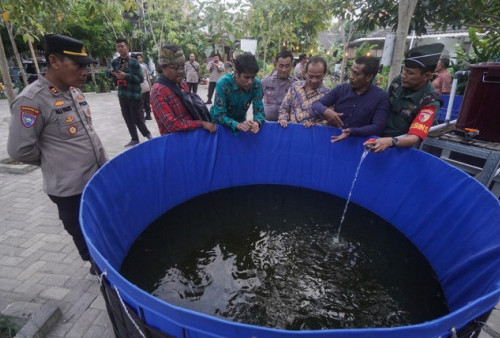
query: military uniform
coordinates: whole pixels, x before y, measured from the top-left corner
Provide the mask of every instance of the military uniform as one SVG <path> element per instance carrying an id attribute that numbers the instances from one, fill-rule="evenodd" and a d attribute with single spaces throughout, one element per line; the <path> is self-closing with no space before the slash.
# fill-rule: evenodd
<path id="1" fill-rule="evenodd" d="M 402 79 L 400 75 L 392 81 L 388 91 L 390 100 L 390 108 L 383 136 L 395 137 L 405 134 L 418 136 L 421 141 L 425 139 L 434 120 L 436 112 L 439 111 L 442 101 L 439 95 L 429 81 L 419 89 L 410 89 L 410 87 L 403 87 L 401 83 Z M 405 68 L 412 69 L 418 69 L 424 72 L 432 72 L 435 68 L 445 45 L 438 43 L 414 47 L 406 53 L 406 57 L 404 61 Z M 393 145 L 397 145 L 397 139 L 393 139 Z"/>
<path id="2" fill-rule="evenodd" d="M 424 140 L 435 117 L 435 112 L 440 110 L 441 102 L 441 98 L 429 81 L 424 87 L 417 91 L 412 91 L 401 86 L 401 78 L 399 75 L 391 84 L 389 88 L 390 108 L 383 135 L 393 137 L 405 134 L 414 134 Z"/>
<path id="3" fill-rule="evenodd" d="M 100 140 L 92 124 L 91 112 L 88 104 L 79 88 L 69 87 L 66 91 L 58 88 L 41 75 L 36 81 L 25 88 L 12 103 L 7 150 L 10 156 L 15 160 L 26 163 L 40 165 L 43 177 L 43 189 L 58 207 L 59 216 L 68 232 L 72 237 L 83 260 L 91 260 L 78 221 L 81 194 L 87 182 L 92 176 L 107 160 L 107 156 Z M 87 56 L 82 42 L 65 36 L 51 34 L 46 37 L 46 51 L 51 51 L 45 55 L 60 54 L 84 65 L 94 61 Z M 58 72 L 49 68 L 48 72 Z"/>

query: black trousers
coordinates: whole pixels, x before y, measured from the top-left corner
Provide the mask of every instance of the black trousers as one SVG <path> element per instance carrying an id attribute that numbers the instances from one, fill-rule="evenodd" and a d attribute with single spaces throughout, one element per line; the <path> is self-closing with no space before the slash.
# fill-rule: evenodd
<path id="1" fill-rule="evenodd" d="M 198 87 L 198 83 L 195 83 L 187 82 L 190 92 L 192 92 L 196 94 L 197 92 Z"/>
<path id="2" fill-rule="evenodd" d="M 58 208 L 59 218 L 62 222 L 65 230 L 71 235 L 82 260 L 86 261 L 90 261 L 90 255 L 82 233 L 79 221 L 80 202 L 82 194 L 66 197 L 60 197 L 52 195 L 48 195 L 51 200 L 56 204 Z"/>
<path id="3" fill-rule="evenodd" d="M 217 82 L 209 82 L 208 91 L 208 101 L 212 101 L 212 97 L 215 89 L 216 83 Z"/>
<path id="4" fill-rule="evenodd" d="M 119 101 L 122 113 L 124 119 L 130 134 L 132 141 L 139 141 L 138 135 L 137 131 L 136 126 L 145 138 L 150 133 L 145 124 L 144 120 L 144 116 L 142 112 L 141 101 L 140 99 L 136 99 L 126 98 L 119 97 Z"/>
<path id="5" fill-rule="evenodd" d="M 151 113 L 150 97 L 150 93 L 149 91 L 141 94 L 142 109 L 144 112 L 146 117 L 150 117 Z"/>

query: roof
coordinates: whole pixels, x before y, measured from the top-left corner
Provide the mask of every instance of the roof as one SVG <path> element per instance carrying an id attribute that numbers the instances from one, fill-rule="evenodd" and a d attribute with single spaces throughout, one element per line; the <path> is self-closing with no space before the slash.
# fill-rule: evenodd
<path id="1" fill-rule="evenodd" d="M 440 31 L 433 29 L 430 25 L 427 28 L 427 34 L 419 35 L 408 35 L 406 39 L 411 39 L 412 37 L 423 38 L 439 38 L 469 36 L 468 29 L 448 29 L 445 31 Z M 374 31 L 366 35 L 365 37 L 354 40 L 351 43 L 355 45 L 359 44 L 365 41 L 381 41 L 385 40 L 386 35 L 395 32 L 389 28 L 385 28 Z M 483 35 L 482 33 L 477 35 Z"/>
<path id="2" fill-rule="evenodd" d="M 319 32 L 318 37 L 322 46 L 324 46 L 327 50 L 334 44 L 339 40 L 341 40 L 341 34 L 328 31 L 324 31 L 326 32 Z"/>

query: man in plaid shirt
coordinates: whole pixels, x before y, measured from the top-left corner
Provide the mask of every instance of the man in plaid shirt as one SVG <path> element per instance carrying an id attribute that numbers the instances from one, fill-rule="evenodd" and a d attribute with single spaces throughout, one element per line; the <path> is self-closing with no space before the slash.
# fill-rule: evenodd
<path id="1" fill-rule="evenodd" d="M 165 45 L 160 48 L 158 62 L 161 74 L 151 89 L 151 102 L 154 115 L 161 135 L 183 131 L 187 131 L 199 128 L 203 128 L 212 133 L 216 131 L 216 126 L 210 122 L 198 120 L 192 118 L 182 100 L 183 92 L 190 92 L 187 84 L 183 81 L 185 57 L 181 49 L 175 45 Z"/>
<path id="2" fill-rule="evenodd" d="M 139 143 L 139 139 L 136 127 L 138 128 L 142 135 L 148 139 L 152 139 L 152 136 L 145 124 L 142 112 L 141 99 L 141 84 L 144 80 L 142 69 L 138 61 L 129 56 L 129 49 L 128 42 L 121 38 L 116 40 L 116 47 L 119 57 L 112 60 L 111 69 L 106 71 L 107 76 L 111 76 L 118 88 L 118 92 L 119 102 L 124 120 L 131 136 L 131 141 L 124 146 L 126 147 L 133 146 Z"/>

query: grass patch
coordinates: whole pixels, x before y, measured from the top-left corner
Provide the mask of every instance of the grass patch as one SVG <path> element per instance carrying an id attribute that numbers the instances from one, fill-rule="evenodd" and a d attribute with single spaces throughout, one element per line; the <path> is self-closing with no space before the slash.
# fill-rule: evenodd
<path id="1" fill-rule="evenodd" d="M 0 338 L 11 338 L 15 336 L 18 330 L 17 326 L 11 321 L 6 317 L 0 315 Z"/>

